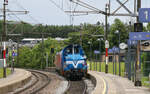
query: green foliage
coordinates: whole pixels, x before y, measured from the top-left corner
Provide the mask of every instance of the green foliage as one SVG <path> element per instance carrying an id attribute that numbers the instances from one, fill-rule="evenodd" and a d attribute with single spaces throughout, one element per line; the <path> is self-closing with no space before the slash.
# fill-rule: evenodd
<path id="1" fill-rule="evenodd" d="M 148 31 L 150 31 L 150 23 L 148 23 L 147 28 Z"/>
<path id="2" fill-rule="evenodd" d="M 4 77 L 3 76 L 3 68 L 0 68 L 0 78 Z M 11 70 L 7 68 L 6 71 L 7 73 L 6 74 L 7 76 L 11 74 Z"/>
<path id="3" fill-rule="evenodd" d="M 2 35 L 2 28 L 3 30 L 2 25 L 2 21 L 0 19 L 0 38 Z"/>
<path id="4" fill-rule="evenodd" d="M 142 71 L 144 75 L 145 76 L 149 76 L 150 70 L 150 60 L 149 56 L 150 58 L 150 53 L 146 52 L 144 53 L 143 53 L 141 57 L 142 63 Z"/>
<path id="5" fill-rule="evenodd" d="M 80 40 L 82 39 L 82 46 L 84 50 L 85 51 L 87 56 L 90 57 L 90 44 L 92 47 L 92 52 L 95 50 L 99 50 L 99 43 L 98 38 L 100 37 L 95 37 L 90 35 L 103 35 L 104 33 L 104 29 L 102 25 L 95 25 L 87 24 L 83 24 L 83 28 L 82 26 L 83 29 L 78 32 L 69 33 L 69 39 L 70 37 L 69 43 L 71 44 L 75 43 L 76 44 L 80 44 Z M 102 46 L 101 48 L 104 49 L 104 46 L 103 46 L 102 45 L 105 43 L 102 41 L 101 46 Z M 93 43 L 91 44 L 87 43 L 89 42 Z M 102 51 L 104 51 L 103 49 Z"/>
<path id="6" fill-rule="evenodd" d="M 91 69 L 95 71 L 97 71 L 94 69 L 96 69 L 96 67 L 93 66 L 96 66 L 96 63 L 97 63 L 97 69 L 98 72 L 100 69 L 100 63 L 101 63 L 101 72 L 105 72 L 105 62 L 95 62 L 88 62 L 89 67 L 90 67 L 90 63 L 91 63 L 92 67 Z M 108 64 L 108 73 L 113 74 L 113 64 L 114 63 L 110 62 Z M 125 64 L 124 62 L 121 62 L 121 67 L 122 65 L 121 70 L 121 76 L 123 76 L 124 78 L 125 74 L 124 75 L 125 72 L 125 68 L 124 70 L 125 66 L 124 68 Z M 119 63 L 117 63 L 115 61 L 114 65 L 116 63 L 117 67 L 116 68 L 116 74 L 119 75 Z M 115 66 L 114 68 L 114 73 L 115 71 Z M 89 69 L 90 69 L 91 68 L 89 68 Z"/>
<path id="7" fill-rule="evenodd" d="M 67 38 L 68 37 L 68 33 L 72 32 L 76 32 L 79 31 L 80 27 L 81 26 L 76 26 L 64 25 L 60 26 L 56 25 L 32 25 L 28 23 L 22 22 L 10 21 L 8 21 L 6 22 L 10 24 L 7 24 L 7 33 L 10 34 L 23 34 L 22 37 L 23 39 L 23 37 L 26 38 L 41 38 L 42 36 L 41 32 L 42 33 L 48 33 L 43 36 L 46 38 L 50 37 L 54 38 L 59 37 L 63 38 Z M 0 21 L 0 32 L 1 34 L 3 29 L 2 28 L 3 23 L 2 25 L 3 21 L 1 19 Z M 14 37 L 7 36 L 7 39 L 14 38 Z"/>
<path id="8" fill-rule="evenodd" d="M 33 68 L 37 69 L 41 68 L 45 68 L 46 64 L 46 53 L 48 56 L 49 65 L 53 66 L 55 65 L 51 62 L 54 62 L 51 60 L 53 60 L 56 53 L 57 52 L 61 50 L 62 48 L 63 46 L 64 48 L 64 44 L 63 42 L 59 42 L 51 38 L 48 38 L 48 40 L 44 41 L 44 46 L 43 44 L 44 50 L 42 47 L 42 43 L 39 44 L 32 48 L 26 47 L 21 47 L 19 50 L 19 60 L 20 62 L 15 64 L 16 67 L 27 68 Z M 54 54 L 50 53 L 51 48 L 54 48 L 55 49 L 55 53 Z"/>
<path id="9" fill-rule="evenodd" d="M 109 39 L 110 45 L 111 47 L 116 46 L 118 46 L 119 40 L 119 32 L 118 34 L 114 33 L 118 30 L 120 33 L 120 43 L 125 42 L 126 42 L 126 39 L 128 39 L 128 33 L 129 33 L 126 25 L 118 19 L 115 19 L 114 24 L 112 24 L 110 28 Z"/>
<path id="10" fill-rule="evenodd" d="M 95 57 L 93 53 L 95 49 L 96 50 L 99 50 L 100 41 L 98 41 L 98 38 L 100 37 L 90 36 L 93 35 L 104 35 L 104 27 L 103 23 L 97 22 L 95 25 L 89 24 L 84 23 L 82 26 L 77 26 L 65 25 L 61 26 L 55 25 L 44 25 L 46 26 L 41 25 L 37 26 L 38 25 L 33 25 L 23 22 L 19 24 L 9 24 L 7 25 L 8 29 L 8 33 L 12 33 L 23 34 L 22 38 L 41 38 L 42 36 L 41 32 L 42 33 L 46 33 L 48 34 L 44 34 L 44 38 L 52 37 L 53 38 L 59 37 L 63 38 L 67 38 L 70 40 L 65 40 L 63 43 L 59 42 L 56 41 L 50 38 L 46 41 L 44 43 L 44 50 L 42 49 L 42 45 L 41 43 L 37 45 L 33 48 L 32 49 L 30 48 L 24 47 L 19 49 L 20 53 L 19 59 L 20 57 L 20 63 L 18 64 L 16 64 L 16 66 L 31 67 L 41 68 L 41 64 L 43 66 L 45 66 L 46 58 L 45 54 L 48 53 L 49 59 L 48 61 L 50 62 L 52 58 L 53 57 L 54 57 L 57 51 L 60 51 L 61 47 L 64 47 L 65 45 L 74 44 L 72 43 L 80 44 L 80 40 L 82 39 L 82 46 L 88 58 L 90 57 L 90 45 L 91 45 L 92 51 L 92 57 Z M 128 37 L 129 32 L 133 31 L 133 24 L 130 28 L 129 24 L 125 23 L 118 19 L 115 19 L 113 24 L 111 25 L 109 25 L 108 35 L 108 39 L 110 44 L 110 48 L 112 48 L 114 46 L 118 46 L 119 40 L 119 34 L 115 34 L 115 31 L 120 31 L 120 43 L 123 42 L 127 43 Z M 101 50 L 102 54 L 105 50 L 104 51 L 105 46 L 104 45 L 104 41 L 101 41 Z M 54 54 L 50 54 L 50 50 L 52 46 L 55 48 L 55 52 Z M 150 30 L 150 22 L 147 26 L 147 27 L 148 28 L 144 27 L 144 31 Z M 0 33 L 2 33 L 2 21 L 0 21 Z M 8 39 L 14 39 L 18 37 L 16 37 L 8 37 Z M 15 23 L 14 21 L 8 21 L 10 22 Z M 91 44 L 88 43 L 89 42 L 91 42 Z"/>

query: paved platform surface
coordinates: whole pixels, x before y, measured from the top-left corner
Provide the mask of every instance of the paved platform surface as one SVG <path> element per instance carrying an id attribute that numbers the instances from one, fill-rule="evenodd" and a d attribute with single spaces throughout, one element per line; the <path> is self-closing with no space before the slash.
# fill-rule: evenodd
<path id="1" fill-rule="evenodd" d="M 97 83 L 95 88 L 93 92 L 91 93 L 94 94 L 150 94 L 150 90 L 148 88 L 144 87 L 135 87 L 133 82 L 129 80 L 126 78 L 121 77 L 110 74 L 106 74 L 101 72 L 89 71 L 89 73 L 95 77 L 96 77 Z"/>
<path id="2" fill-rule="evenodd" d="M 31 73 L 22 69 L 15 69 L 14 73 L 8 76 L 6 77 L 8 78 L 4 78 L 0 79 L 0 94 L 4 94 L 8 92 L 10 92 L 16 89 L 17 88 L 18 88 L 27 83 L 31 78 Z"/>

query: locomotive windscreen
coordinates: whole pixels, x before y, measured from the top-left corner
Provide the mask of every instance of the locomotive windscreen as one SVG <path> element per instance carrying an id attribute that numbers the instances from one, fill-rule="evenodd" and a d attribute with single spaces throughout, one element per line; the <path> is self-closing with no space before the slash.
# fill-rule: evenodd
<path id="1" fill-rule="evenodd" d="M 78 46 L 74 46 L 74 53 L 77 54 L 79 53 L 79 47 Z"/>
<path id="2" fill-rule="evenodd" d="M 79 54 L 80 52 L 80 46 L 76 45 L 71 45 L 73 46 L 70 46 L 66 49 L 65 54 Z"/>

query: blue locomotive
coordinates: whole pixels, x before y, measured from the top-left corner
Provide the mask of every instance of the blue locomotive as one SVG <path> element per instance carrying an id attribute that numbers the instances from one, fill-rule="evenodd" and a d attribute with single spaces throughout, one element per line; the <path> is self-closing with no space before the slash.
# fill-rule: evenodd
<path id="1" fill-rule="evenodd" d="M 69 45 L 62 50 L 60 51 L 62 52 L 57 53 L 56 57 L 55 58 L 55 62 L 56 70 L 61 73 L 61 75 L 65 76 L 65 77 L 70 79 L 71 78 L 77 78 L 81 79 L 83 77 L 87 74 L 87 68 L 86 57 L 83 50 L 81 46 L 76 44 L 71 44 L 73 45 Z"/>

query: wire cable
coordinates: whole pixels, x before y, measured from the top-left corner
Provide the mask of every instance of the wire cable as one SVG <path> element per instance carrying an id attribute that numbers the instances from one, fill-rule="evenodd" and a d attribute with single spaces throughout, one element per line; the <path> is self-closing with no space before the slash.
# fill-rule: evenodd
<path id="1" fill-rule="evenodd" d="M 26 15 L 29 16 L 31 20 L 32 20 L 37 23 L 41 23 L 39 21 L 29 14 Z M 16 0 L 15 0 L 17 5 L 25 11 L 28 11 Z"/>
<path id="2" fill-rule="evenodd" d="M 62 6 L 59 6 L 56 2 L 52 0 L 47 0 L 54 4 L 57 8 L 64 12 L 64 10 L 60 7 Z"/>

